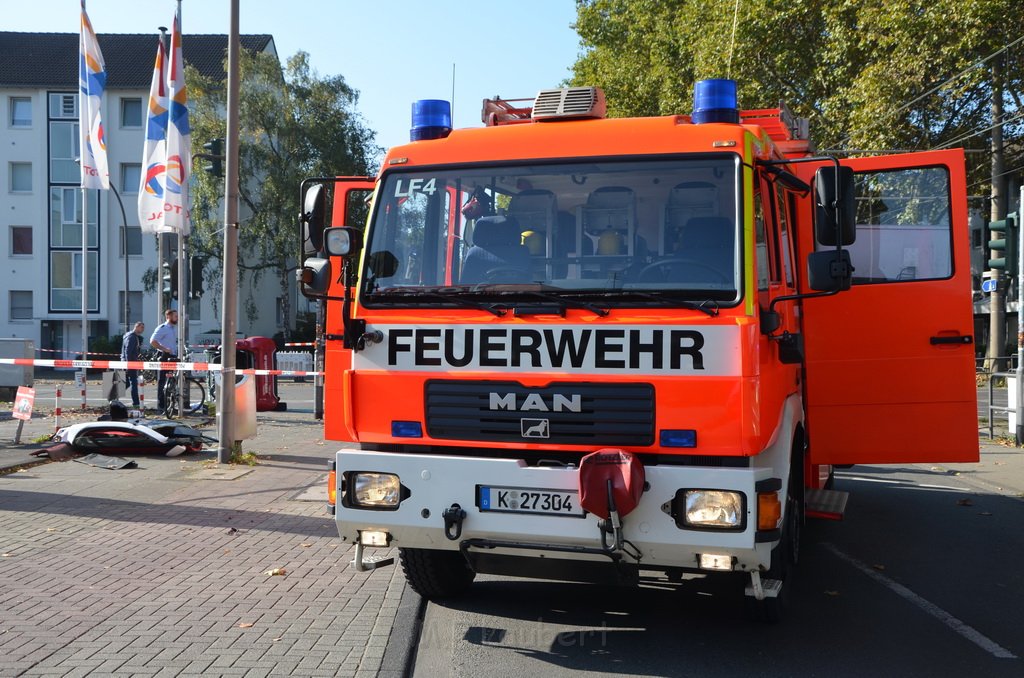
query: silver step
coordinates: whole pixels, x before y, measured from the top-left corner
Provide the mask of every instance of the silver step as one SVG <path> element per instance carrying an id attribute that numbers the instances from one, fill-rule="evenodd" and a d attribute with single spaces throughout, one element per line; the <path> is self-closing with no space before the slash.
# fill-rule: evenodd
<path id="1" fill-rule="evenodd" d="M 837 520 L 842 520 L 844 515 L 849 496 L 848 492 L 843 491 L 819 489 L 806 489 L 805 494 L 805 510 L 807 517 Z"/>

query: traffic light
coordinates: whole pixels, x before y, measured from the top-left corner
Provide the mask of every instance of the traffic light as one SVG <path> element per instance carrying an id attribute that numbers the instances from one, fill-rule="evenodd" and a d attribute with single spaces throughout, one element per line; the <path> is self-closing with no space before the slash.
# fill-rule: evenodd
<path id="1" fill-rule="evenodd" d="M 203 270 L 205 266 L 205 259 L 201 257 L 191 256 L 189 261 L 190 263 L 190 289 L 189 294 L 191 299 L 197 299 L 201 297 L 203 293 Z"/>
<path id="2" fill-rule="evenodd" d="M 162 290 L 164 294 L 170 294 L 173 298 L 177 298 L 178 294 L 178 262 L 176 258 L 168 262 L 162 263 Z"/>
<path id="3" fill-rule="evenodd" d="M 203 145 L 206 152 L 201 156 L 210 161 L 204 165 L 204 170 L 213 176 L 220 177 L 224 177 L 223 166 L 224 157 L 223 152 L 223 139 L 219 138 L 215 138 Z"/>
<path id="4" fill-rule="evenodd" d="M 990 268 L 1011 272 L 1015 272 L 1018 267 L 1018 245 L 1019 235 L 1016 215 L 1010 214 L 1007 218 L 989 223 L 990 235 L 994 236 L 996 232 L 1002 233 L 1002 237 L 991 239 L 988 244 L 991 250 L 1002 253 L 1002 256 L 989 259 L 988 264 Z"/>

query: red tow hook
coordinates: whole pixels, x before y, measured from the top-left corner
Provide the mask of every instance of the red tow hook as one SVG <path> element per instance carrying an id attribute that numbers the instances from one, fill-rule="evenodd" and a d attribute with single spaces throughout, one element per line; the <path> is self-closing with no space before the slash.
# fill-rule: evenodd
<path id="1" fill-rule="evenodd" d="M 631 556 L 639 560 L 640 552 L 624 538 L 621 519 L 633 511 L 638 504 L 645 487 L 645 477 L 643 465 L 636 456 L 620 449 L 606 448 L 584 456 L 580 461 L 578 480 L 581 506 L 586 510 L 601 518 L 602 547 L 623 552 L 627 543 L 632 551 Z M 611 548 L 607 543 L 606 538 L 608 534 L 613 534 L 614 543 Z"/>

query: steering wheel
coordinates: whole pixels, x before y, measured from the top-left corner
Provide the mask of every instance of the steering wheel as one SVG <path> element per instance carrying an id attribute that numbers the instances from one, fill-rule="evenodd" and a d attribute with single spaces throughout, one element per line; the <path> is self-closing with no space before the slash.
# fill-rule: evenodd
<path id="1" fill-rule="evenodd" d="M 519 267 L 518 266 L 496 266 L 487 270 L 485 274 L 486 281 L 490 283 L 513 283 L 528 282 L 529 272 L 524 269 Z"/>
<path id="2" fill-rule="evenodd" d="M 638 279 L 642 282 L 663 282 L 668 269 L 676 267 L 683 269 L 695 268 L 710 272 L 720 282 L 727 284 L 732 284 L 732 279 L 718 269 L 706 263 L 690 259 L 678 258 L 671 258 L 654 262 L 642 268 L 638 274 Z M 655 275 L 655 271 L 665 271 L 659 275 Z"/>

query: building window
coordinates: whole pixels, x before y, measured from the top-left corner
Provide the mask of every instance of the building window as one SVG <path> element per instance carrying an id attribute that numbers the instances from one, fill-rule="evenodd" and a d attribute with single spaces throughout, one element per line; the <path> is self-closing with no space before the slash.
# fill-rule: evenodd
<path id="1" fill-rule="evenodd" d="M 77 122 L 50 122 L 50 163 L 51 183 L 80 183 L 81 177 L 78 161 L 80 154 L 79 126 Z"/>
<path id="2" fill-rule="evenodd" d="M 119 250 L 120 256 L 124 257 L 127 244 L 127 252 L 129 256 L 138 256 L 142 254 L 142 235 L 141 228 L 136 226 L 127 226 L 123 231 Z"/>
<path id="3" fill-rule="evenodd" d="M 26 320 L 32 320 L 33 316 L 33 306 L 32 291 L 25 291 L 11 290 L 9 293 L 9 318 L 11 321 Z"/>
<path id="4" fill-rule="evenodd" d="M 21 162 L 12 162 L 9 164 L 10 170 L 10 192 L 23 192 L 27 193 L 32 191 L 32 168 L 31 163 Z"/>
<path id="5" fill-rule="evenodd" d="M 120 122 L 122 128 L 142 128 L 142 98 L 120 98 L 120 113 L 121 117 Z"/>
<path id="6" fill-rule="evenodd" d="M 275 307 L 275 318 L 277 327 L 285 327 L 285 297 L 277 297 Z"/>
<path id="7" fill-rule="evenodd" d="M 63 251 L 50 251 L 50 278 L 51 311 L 70 311 L 81 310 L 82 302 L 82 261 L 81 252 Z M 89 274 L 88 297 L 88 310 L 98 311 L 99 290 L 98 267 L 98 253 L 93 251 L 88 253 Z"/>
<path id="8" fill-rule="evenodd" d="M 33 255 L 32 228 L 29 226 L 11 226 L 10 231 L 10 244 L 11 242 L 10 254 L 15 256 L 24 255 Z"/>
<path id="9" fill-rule="evenodd" d="M 188 318 L 189 322 L 200 322 L 202 319 L 202 307 L 201 298 L 189 299 L 187 304 Z"/>
<path id="10" fill-rule="evenodd" d="M 123 194 L 137 194 L 140 186 L 141 168 L 141 164 L 137 163 L 121 163 L 121 181 L 120 192 Z"/>
<path id="11" fill-rule="evenodd" d="M 81 247 L 82 227 L 82 193 L 79 188 L 63 187 L 50 187 L 50 243 L 53 248 Z M 94 199 L 88 202 L 89 212 L 88 246 L 97 248 L 97 219 L 98 201 Z"/>
<path id="12" fill-rule="evenodd" d="M 55 93 L 49 95 L 49 118 L 78 119 L 78 98 L 77 94 L 71 93 Z"/>
<path id="13" fill-rule="evenodd" d="M 130 291 L 129 297 L 130 309 L 129 309 L 131 324 L 143 319 L 143 292 Z M 124 310 L 124 290 L 118 291 L 118 312 L 119 322 L 123 327 L 126 323 Z"/>
<path id="14" fill-rule="evenodd" d="M 10 100 L 10 125 L 13 127 L 31 127 L 32 121 L 32 114 L 31 99 L 27 97 L 12 97 Z"/>

